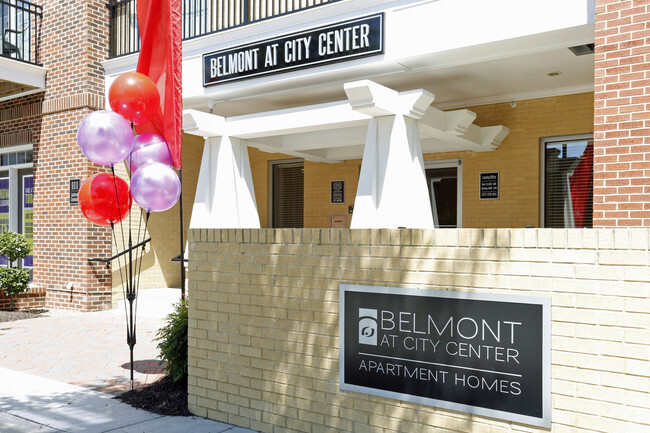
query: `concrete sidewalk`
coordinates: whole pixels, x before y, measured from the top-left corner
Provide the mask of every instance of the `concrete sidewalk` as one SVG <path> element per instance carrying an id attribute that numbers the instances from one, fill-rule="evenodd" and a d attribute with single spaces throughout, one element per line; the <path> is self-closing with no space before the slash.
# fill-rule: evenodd
<path id="1" fill-rule="evenodd" d="M 0 368 L 0 432 L 5 433 L 16 433 L 85 432 L 89 433 L 112 432 L 135 433 L 183 433 L 187 432 L 198 433 L 252 433 L 248 430 L 197 417 L 175 417 L 163 416 L 136 409 L 115 399 L 111 395 L 28 374 Z"/>
<path id="2" fill-rule="evenodd" d="M 254 433 L 250 430 L 196 417 L 175 417 L 163 416 L 136 409 L 112 397 L 130 388 L 129 350 L 126 341 L 126 320 L 124 306 L 114 310 L 92 313 L 74 313 L 10 322 L 0 323 L 0 433 L 58 432 L 193 433 Z M 134 358 L 138 366 L 134 374 L 135 388 L 141 387 L 163 376 L 154 337 L 180 295 L 180 291 L 175 289 L 141 290 L 138 299 L 137 326 L 137 341 L 134 351 Z"/>

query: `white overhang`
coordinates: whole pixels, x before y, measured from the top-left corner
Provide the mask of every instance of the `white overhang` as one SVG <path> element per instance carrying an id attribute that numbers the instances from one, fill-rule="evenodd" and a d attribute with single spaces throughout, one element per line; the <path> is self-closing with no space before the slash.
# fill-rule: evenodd
<path id="1" fill-rule="evenodd" d="M 594 0 L 550 0 L 537 2 L 516 0 L 441 0 L 433 1 L 411 0 L 356 0 L 328 4 L 187 40 L 183 44 L 183 99 L 185 108 L 206 111 L 208 106 L 216 104 L 215 113 L 225 116 L 243 115 L 255 111 L 277 110 L 309 104 L 337 101 L 345 98 L 341 83 L 368 78 L 397 91 L 419 88 L 436 92 L 435 108 L 448 109 L 594 91 L 593 55 L 576 56 L 567 48 L 594 42 Z M 265 40 L 379 12 L 385 13 L 385 54 L 376 56 L 215 85 L 202 86 L 203 54 Z M 121 73 L 135 68 L 137 54 L 104 61 L 107 90 L 114 78 Z"/>
<path id="2" fill-rule="evenodd" d="M 45 85 L 46 69 L 40 66 L 35 65 L 2 57 L 0 57 L 0 101 L 2 101 L 44 91 Z"/>
<path id="3" fill-rule="evenodd" d="M 309 161 L 333 163 L 362 158 L 368 123 L 371 118 L 399 114 L 415 119 L 418 123 L 423 153 L 469 150 L 479 152 L 495 150 L 507 136 L 509 129 L 503 125 L 480 127 L 473 123 L 476 114 L 466 109 L 444 112 L 430 106 L 434 96 L 429 92 L 421 90 L 397 92 L 367 80 L 344 84 L 349 100 L 229 117 L 223 117 L 191 109 L 183 110 L 183 132 L 204 137 L 226 136 L 243 140 L 247 145 L 266 152 L 281 153 L 302 158 Z"/>

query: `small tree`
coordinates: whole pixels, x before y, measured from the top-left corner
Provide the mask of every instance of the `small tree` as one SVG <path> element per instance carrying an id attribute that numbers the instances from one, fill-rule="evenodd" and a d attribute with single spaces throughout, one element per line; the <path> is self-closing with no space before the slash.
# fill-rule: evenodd
<path id="1" fill-rule="evenodd" d="M 19 259 L 23 259 L 31 253 L 31 249 L 24 236 L 21 234 L 5 231 L 0 234 L 0 255 L 9 261 L 9 267 L 0 267 L 0 287 L 4 289 L 4 293 L 10 297 L 10 310 L 14 309 L 13 295 L 25 292 L 29 289 L 29 270 L 22 268 L 13 268 L 14 262 Z"/>

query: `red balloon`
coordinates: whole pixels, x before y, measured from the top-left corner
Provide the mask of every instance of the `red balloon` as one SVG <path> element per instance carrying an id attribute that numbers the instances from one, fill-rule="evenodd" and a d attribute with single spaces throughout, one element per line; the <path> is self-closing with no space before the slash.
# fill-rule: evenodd
<path id="1" fill-rule="evenodd" d="M 156 114 L 160 105 L 160 96 L 157 88 L 155 84 L 150 78 L 143 74 L 136 72 L 128 72 L 120 75 L 112 84 L 109 90 L 109 103 L 112 109 L 123 116 L 123 117 L 137 125 L 145 123 L 151 120 Z"/>
<path id="2" fill-rule="evenodd" d="M 132 199 L 128 184 L 123 179 L 108 173 L 98 173 L 85 180 L 80 187 L 78 195 L 78 201 L 82 212 L 87 219 L 96 224 L 104 226 L 110 226 L 111 222 L 116 223 L 124 219 L 129 213 L 132 203 Z"/>

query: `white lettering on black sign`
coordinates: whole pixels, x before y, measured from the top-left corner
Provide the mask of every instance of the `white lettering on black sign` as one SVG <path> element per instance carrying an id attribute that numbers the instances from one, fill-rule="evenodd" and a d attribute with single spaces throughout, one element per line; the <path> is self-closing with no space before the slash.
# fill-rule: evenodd
<path id="1" fill-rule="evenodd" d="M 499 199 L 499 172 L 490 172 L 488 173 L 480 173 L 480 199 Z"/>
<path id="2" fill-rule="evenodd" d="M 207 86 L 305 67 L 311 67 L 333 62 L 379 54 L 383 54 L 383 13 L 371 16 L 357 19 L 280 37 L 203 55 L 203 85 Z"/>
<path id="3" fill-rule="evenodd" d="M 550 426 L 550 304 L 547 298 L 519 297 L 441 291 L 341 285 L 340 361 L 341 389 L 361 392 L 474 413 L 540 426 Z"/>

